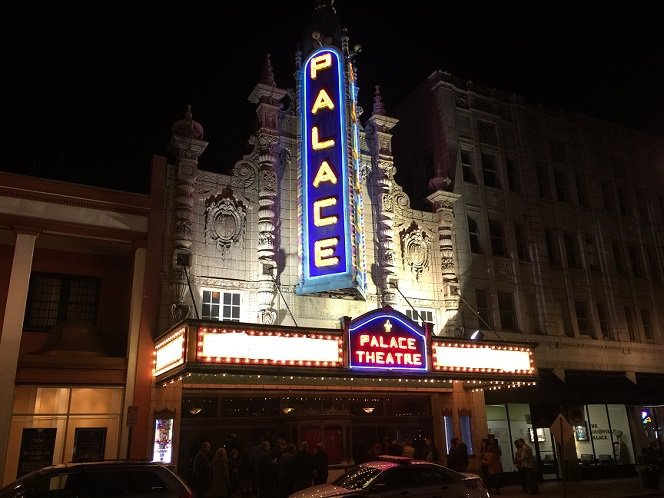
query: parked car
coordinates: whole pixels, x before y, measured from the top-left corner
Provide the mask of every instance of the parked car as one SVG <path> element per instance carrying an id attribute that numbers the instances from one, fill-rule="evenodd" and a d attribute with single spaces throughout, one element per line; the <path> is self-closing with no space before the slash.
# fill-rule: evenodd
<path id="1" fill-rule="evenodd" d="M 192 498 L 191 490 L 179 476 L 163 464 L 144 461 L 102 461 L 98 462 L 73 463 L 50 466 L 29 473 L 0 489 L 0 498 L 113 498 L 117 497 L 130 498 Z"/>
<path id="2" fill-rule="evenodd" d="M 470 473 L 460 473 L 438 464 L 403 457 L 381 456 L 378 460 L 363 463 L 353 467 L 331 483 L 310 487 L 291 494 L 289 498 L 373 497 L 390 498 L 431 498 L 435 497 L 448 498 L 489 498 L 490 496 L 485 484 L 479 475 Z"/>

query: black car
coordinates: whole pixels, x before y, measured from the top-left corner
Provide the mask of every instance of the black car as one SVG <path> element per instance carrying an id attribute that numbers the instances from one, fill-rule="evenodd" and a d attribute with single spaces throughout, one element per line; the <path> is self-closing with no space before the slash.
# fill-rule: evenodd
<path id="1" fill-rule="evenodd" d="M 113 498 L 117 497 L 130 498 L 192 498 L 191 490 L 178 475 L 163 464 L 144 461 L 129 461 L 125 460 L 62 464 L 46 467 L 22 476 L 0 490 L 0 498 Z"/>

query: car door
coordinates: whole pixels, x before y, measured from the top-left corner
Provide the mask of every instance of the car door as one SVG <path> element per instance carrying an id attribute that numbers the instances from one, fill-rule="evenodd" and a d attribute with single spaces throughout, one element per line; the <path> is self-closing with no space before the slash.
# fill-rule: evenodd
<path id="1" fill-rule="evenodd" d="M 371 495 L 383 498 L 466 498 L 468 490 L 462 481 L 431 466 L 421 465 L 406 465 L 390 469 L 382 474 L 372 487 Z"/>

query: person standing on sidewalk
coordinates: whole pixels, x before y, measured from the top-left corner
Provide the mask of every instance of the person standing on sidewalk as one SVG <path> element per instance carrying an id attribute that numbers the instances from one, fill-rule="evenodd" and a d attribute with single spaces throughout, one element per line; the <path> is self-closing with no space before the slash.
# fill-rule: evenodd
<path id="1" fill-rule="evenodd" d="M 468 465 L 468 454 L 466 445 L 457 438 L 456 437 L 451 439 L 451 448 L 450 448 L 447 460 L 447 466 L 452 469 L 458 472 L 466 472 Z"/>
<path id="2" fill-rule="evenodd" d="M 490 492 L 496 494 L 500 494 L 503 468 L 499 458 L 495 446 L 489 446 L 482 457 L 480 461 L 482 465 L 486 465 L 486 477 L 485 479 L 486 485 Z"/>
<path id="3" fill-rule="evenodd" d="M 194 498 L 203 498 L 208 489 L 210 483 L 211 471 L 210 455 L 211 451 L 211 443 L 207 441 L 204 441 L 195 456 L 190 484 L 193 491 Z"/>
<path id="4" fill-rule="evenodd" d="M 525 475 L 526 491 L 530 494 L 539 494 L 536 472 L 534 455 L 531 448 L 522 437 L 517 440 L 519 444 L 516 458 L 518 462 L 516 466 L 523 470 Z"/>

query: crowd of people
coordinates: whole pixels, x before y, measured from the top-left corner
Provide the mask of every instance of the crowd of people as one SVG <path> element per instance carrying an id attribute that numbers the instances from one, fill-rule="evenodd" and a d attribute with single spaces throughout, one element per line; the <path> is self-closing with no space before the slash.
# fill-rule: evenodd
<path id="1" fill-rule="evenodd" d="M 213 451 L 210 442 L 204 441 L 194 457 L 190 476 L 188 480 L 195 498 L 285 498 L 294 492 L 314 485 L 326 483 L 328 479 L 328 458 L 323 444 L 319 442 L 311 453 L 308 441 L 301 442 L 298 450 L 293 443 L 280 439 L 273 446 L 267 439 L 254 446 L 242 450 L 234 446 L 229 448 L 222 446 Z"/>
<path id="2" fill-rule="evenodd" d="M 406 438 L 400 441 L 395 438 L 384 437 L 382 442 L 376 442 L 366 447 L 363 441 L 358 441 L 353 445 L 354 449 L 354 462 L 357 464 L 377 459 L 380 455 L 403 456 L 410 458 L 435 462 L 439 462 L 439 454 L 438 450 L 430 437 L 419 439 Z"/>
<path id="3" fill-rule="evenodd" d="M 279 438 L 273 446 L 267 439 L 247 449 L 219 447 L 214 452 L 210 443 L 206 441 L 202 443 L 194 458 L 189 480 L 195 498 L 285 498 L 297 491 L 314 485 L 326 483 L 328 479 L 328 457 L 323 444 L 319 442 L 311 452 L 308 441 L 302 441 L 297 449 L 294 444 Z M 382 455 L 402 456 L 439 463 L 440 455 L 431 438 L 415 441 L 407 438 L 400 442 L 395 439 L 386 438 L 365 448 L 361 443 L 356 446 L 356 463 L 373 460 Z M 494 435 L 490 434 L 481 441 L 479 452 L 480 474 L 491 493 L 499 495 L 503 480 L 502 451 Z M 514 463 L 520 475 L 523 493 L 538 494 L 536 464 L 532 448 L 522 438 L 515 440 Z M 452 437 L 445 463 L 450 468 L 459 472 L 467 472 L 469 461 L 468 449 L 462 440 Z"/>

